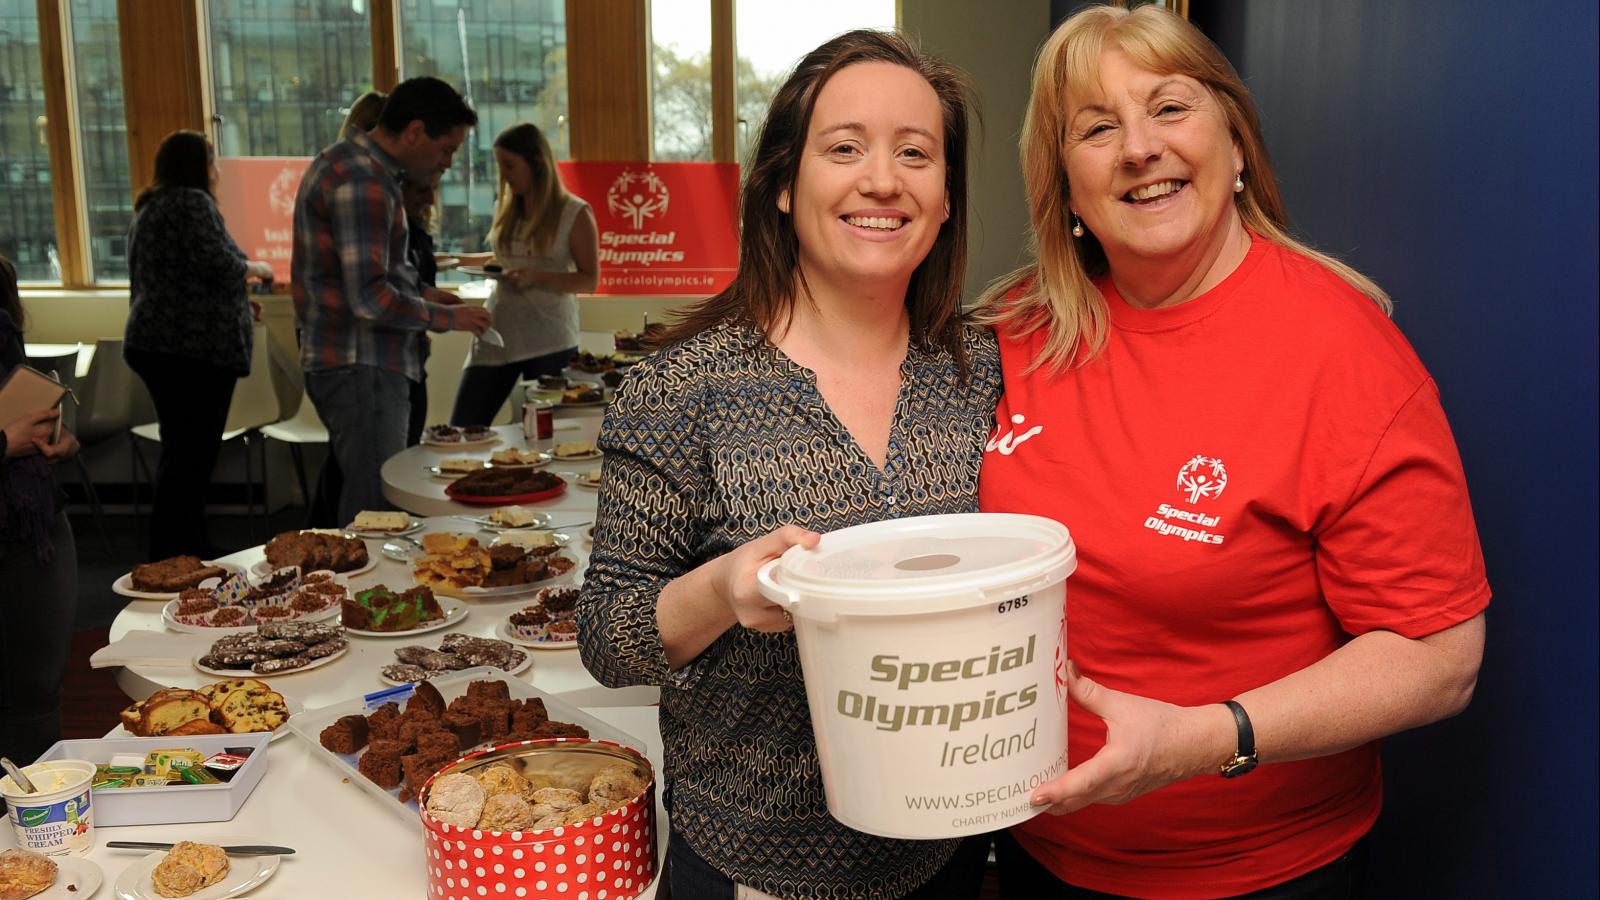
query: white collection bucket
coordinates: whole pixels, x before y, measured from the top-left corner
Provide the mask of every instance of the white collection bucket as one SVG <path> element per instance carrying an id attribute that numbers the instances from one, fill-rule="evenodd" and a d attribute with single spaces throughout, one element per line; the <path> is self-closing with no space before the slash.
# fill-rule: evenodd
<path id="1" fill-rule="evenodd" d="M 816 549 L 793 548 L 758 570 L 759 590 L 792 613 L 830 814 L 862 832 L 897 838 L 922 839 L 957 837 L 1008 827 L 1039 813 L 1027 800 L 1033 788 L 1066 772 L 1065 691 L 1065 580 L 1076 567 L 1075 548 L 1067 528 L 1048 518 L 1009 514 L 966 514 L 888 520 L 825 534 Z"/>

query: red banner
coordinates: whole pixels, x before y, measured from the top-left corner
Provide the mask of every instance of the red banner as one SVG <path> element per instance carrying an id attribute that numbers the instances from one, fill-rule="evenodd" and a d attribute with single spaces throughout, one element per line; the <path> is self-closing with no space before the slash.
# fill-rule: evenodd
<path id="1" fill-rule="evenodd" d="M 687 295 L 703 297 L 717 293 L 732 281 L 738 262 L 737 204 L 740 167 L 732 163 L 562 162 L 557 164 L 567 189 L 590 203 L 595 213 L 599 232 L 600 278 L 597 295 Z"/>
<path id="2" fill-rule="evenodd" d="M 293 240 L 293 212 L 299 185 L 310 161 L 309 157 L 218 158 L 219 179 L 216 191 L 218 205 L 230 233 L 249 258 L 269 263 L 273 267 L 275 281 L 281 284 L 289 283 Z"/>

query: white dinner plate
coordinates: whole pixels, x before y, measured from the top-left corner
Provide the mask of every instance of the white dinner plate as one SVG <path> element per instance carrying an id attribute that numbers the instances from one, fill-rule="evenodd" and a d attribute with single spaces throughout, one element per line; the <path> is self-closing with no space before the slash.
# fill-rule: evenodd
<path id="1" fill-rule="evenodd" d="M 486 437 L 470 441 L 461 440 L 451 441 L 436 441 L 425 437 L 420 441 L 421 445 L 437 450 L 446 450 L 476 448 L 490 446 L 500 442 L 501 438 L 498 434 L 492 434 Z"/>
<path id="2" fill-rule="evenodd" d="M 453 588 L 438 586 L 430 586 L 437 596 L 448 596 L 468 600 L 496 601 L 516 598 L 532 594 L 545 587 L 560 585 L 573 580 L 579 573 L 576 564 L 573 569 L 563 574 L 530 583 L 492 587 L 471 587 Z"/>
<path id="3" fill-rule="evenodd" d="M 280 857 L 276 855 L 258 856 L 228 856 L 229 871 L 222 881 L 187 896 L 189 900 L 220 900 L 245 894 L 267 881 L 279 867 Z M 155 890 L 152 879 L 152 871 L 168 853 L 164 851 L 155 851 L 125 869 L 114 884 L 118 900 L 168 900 Z M 265 844 L 271 841 L 250 837 L 230 836 L 226 842 L 232 845 Z"/>
<path id="4" fill-rule="evenodd" d="M 170 600 L 178 597 L 178 592 L 147 592 L 135 590 L 132 586 L 132 575 L 131 571 L 121 576 L 113 582 L 112 589 L 114 593 L 134 599 L 161 600 Z M 203 560 L 204 564 L 219 566 L 233 573 L 243 573 L 243 569 L 236 565 L 223 562 Z M 202 585 L 209 583 L 213 579 L 207 579 Z M 222 579 L 217 579 L 219 584 Z"/>
<path id="5" fill-rule="evenodd" d="M 504 271 L 489 271 L 481 266 L 467 266 L 463 265 L 457 267 L 456 271 L 473 276 L 497 280 L 504 278 L 508 274 Z"/>
<path id="6" fill-rule="evenodd" d="M 372 553 L 369 547 L 366 563 L 357 569 L 335 573 L 340 576 L 351 577 L 360 575 L 372 570 L 377 564 L 377 555 Z M 262 559 L 251 565 L 250 574 L 261 579 L 269 577 L 276 569 L 268 560 Z"/>
<path id="7" fill-rule="evenodd" d="M 168 630 L 182 633 L 205 634 L 221 636 L 229 634 L 255 630 L 260 623 L 253 621 L 248 625 L 220 627 L 190 625 L 176 620 L 176 612 L 180 601 L 175 598 L 162 607 L 162 622 Z M 275 621 L 325 621 L 338 615 L 341 609 L 340 603 L 334 603 L 320 611 L 295 617 L 291 619 L 279 619 Z"/>
<path id="8" fill-rule="evenodd" d="M 281 726 L 272 732 L 268 742 L 274 742 L 290 733 L 287 723 L 304 712 L 304 704 L 294 698 L 279 692 L 284 698 L 284 702 L 289 714 L 289 719 Z M 107 733 L 107 737 L 136 737 L 120 724 Z M 252 674 L 250 677 L 258 679 L 272 677 Z"/>
<path id="9" fill-rule="evenodd" d="M 597 449 L 584 454 L 565 456 L 555 454 L 554 459 L 559 462 L 566 462 L 585 461 L 599 459 L 603 457 L 603 453 Z"/>
<path id="10" fill-rule="evenodd" d="M 345 630 L 347 634 L 368 637 L 382 638 L 405 637 L 434 631 L 448 627 L 464 619 L 470 611 L 469 607 L 460 601 L 439 595 L 436 599 L 445 614 L 443 618 L 429 621 L 413 629 L 402 631 L 372 631 L 353 628 L 346 626 Z"/>
<path id="11" fill-rule="evenodd" d="M 525 648 L 544 651 L 575 649 L 579 646 L 577 640 L 559 642 L 540 640 L 530 640 L 517 636 L 511 627 L 509 621 L 502 621 L 496 630 L 494 636 L 498 639 L 504 640 Z"/>
<path id="12" fill-rule="evenodd" d="M 592 489 L 597 489 L 601 486 L 602 478 L 591 477 L 591 473 L 585 471 L 574 478 L 574 483 L 581 487 Z"/>
<path id="13" fill-rule="evenodd" d="M 29 900 L 84 900 L 94 895 L 102 883 L 103 875 L 97 864 L 86 858 L 62 855 L 51 857 L 58 867 L 55 882 L 42 892 L 32 896 Z"/>
<path id="14" fill-rule="evenodd" d="M 359 529 L 352 524 L 345 527 L 344 531 L 359 537 L 377 539 L 398 535 L 405 535 L 413 533 L 421 529 L 424 523 L 417 519 L 412 518 L 403 529 Z"/>
<path id="15" fill-rule="evenodd" d="M 345 647 L 331 655 L 314 660 L 302 667 L 266 673 L 257 673 L 250 669 L 214 669 L 201 664 L 200 659 L 205 653 L 195 655 L 191 661 L 194 667 L 201 672 L 227 678 L 278 678 L 297 674 L 322 667 L 344 656 L 350 648 L 347 642 Z"/>
<path id="16" fill-rule="evenodd" d="M 506 672 L 511 675 L 516 675 L 526 671 L 532 666 L 532 654 L 524 654 L 522 662 Z M 383 674 L 381 667 L 377 676 L 383 683 L 397 686 L 411 683 L 392 679 Z M 437 675 L 450 675 L 449 671 L 439 673 L 431 673 L 429 677 Z M 430 649 L 439 649 L 437 646 Z"/>

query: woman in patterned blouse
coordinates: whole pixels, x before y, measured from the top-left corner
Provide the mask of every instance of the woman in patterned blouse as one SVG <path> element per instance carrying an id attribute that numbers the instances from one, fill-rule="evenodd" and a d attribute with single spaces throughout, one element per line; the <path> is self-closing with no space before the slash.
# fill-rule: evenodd
<path id="1" fill-rule="evenodd" d="M 775 96 L 742 190 L 740 271 L 729 289 L 689 309 L 653 356 L 632 369 L 606 417 L 599 442 L 607 453 L 594 550 L 578 613 L 583 662 L 603 684 L 659 684 L 667 803 L 673 821 L 667 878 L 677 896 L 822 898 L 974 896 L 986 854 L 983 842 L 893 840 L 853 831 L 828 815 L 793 631 L 783 611 L 758 596 L 754 570 L 792 545 L 813 546 L 821 532 L 893 517 L 974 511 L 979 459 L 1000 388 L 994 339 L 964 323 L 959 306 L 966 241 L 968 80 L 891 32 L 855 31 L 829 41 L 805 57 Z"/>

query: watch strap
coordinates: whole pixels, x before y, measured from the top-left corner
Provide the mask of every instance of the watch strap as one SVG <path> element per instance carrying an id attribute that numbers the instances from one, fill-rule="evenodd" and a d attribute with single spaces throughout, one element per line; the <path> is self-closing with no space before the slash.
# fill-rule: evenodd
<path id="1" fill-rule="evenodd" d="M 1226 778 L 1237 777 L 1248 773 L 1257 766 L 1258 760 L 1253 726 L 1249 717 L 1241 704 L 1234 700 L 1229 700 L 1222 702 L 1234 716 L 1237 733 L 1237 748 L 1234 756 L 1221 765 L 1220 774 Z"/>

